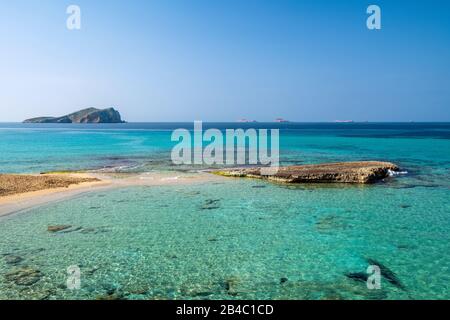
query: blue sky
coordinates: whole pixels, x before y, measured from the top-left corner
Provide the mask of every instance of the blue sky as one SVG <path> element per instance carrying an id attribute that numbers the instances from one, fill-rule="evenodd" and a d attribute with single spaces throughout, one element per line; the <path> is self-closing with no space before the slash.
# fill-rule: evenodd
<path id="1" fill-rule="evenodd" d="M 95 1 L 16 0 L 0 4 L 0 121 L 19 121 L 33 116 L 65 114 L 85 107 L 116 106 L 127 121 L 232 121 L 242 118 L 270 121 L 279 116 L 294 121 L 331 121 L 339 119 L 352 119 L 358 121 L 450 121 L 450 1 L 363 1 L 359 0 L 331 1 L 320 0 L 302 1 L 235 0 Z M 366 28 L 366 7 L 371 4 L 380 5 L 382 12 L 382 30 L 372 32 Z M 82 30 L 70 32 L 66 27 L 66 7 L 71 4 L 79 5 L 82 12 Z"/>

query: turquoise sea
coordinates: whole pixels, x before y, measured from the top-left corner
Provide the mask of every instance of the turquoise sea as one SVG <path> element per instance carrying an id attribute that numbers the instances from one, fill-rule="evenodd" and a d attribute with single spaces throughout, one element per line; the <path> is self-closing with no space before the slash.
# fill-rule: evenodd
<path id="1" fill-rule="evenodd" d="M 170 186 L 137 186 L 89 193 L 15 214 L 0 219 L 0 299 L 349 299 L 450 299 L 450 123 L 331 123 L 242 124 L 208 123 L 204 128 L 280 128 L 280 159 L 284 165 L 357 160 L 383 160 L 397 163 L 406 173 L 376 184 L 364 186 L 328 184 L 291 186 L 272 184 L 261 181 L 232 179 L 201 184 Z M 197 171 L 205 167 L 174 166 L 169 159 L 174 143 L 169 140 L 173 129 L 193 127 L 187 123 L 137 123 L 113 125 L 46 125 L 0 124 L 0 173 L 34 173 L 50 171 L 81 170 L 120 172 Z M 368 265 L 374 262 L 382 266 L 381 290 L 368 290 L 364 281 L 354 275 L 364 273 Z M 81 271 L 81 289 L 67 290 L 67 267 L 77 265 Z M 47 231 L 48 225 L 73 225 L 68 231 L 52 234 Z"/>

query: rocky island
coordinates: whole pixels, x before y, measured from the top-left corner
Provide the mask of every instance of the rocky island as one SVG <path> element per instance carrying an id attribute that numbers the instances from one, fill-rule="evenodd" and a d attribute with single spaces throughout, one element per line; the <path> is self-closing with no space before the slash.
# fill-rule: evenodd
<path id="1" fill-rule="evenodd" d="M 330 163 L 310 165 L 291 166 L 281 167 L 274 174 L 270 174 L 268 168 L 261 167 L 245 168 L 236 168 L 218 171 L 214 171 L 213 173 L 224 176 L 233 177 L 244 177 L 266 179 L 266 180 L 287 183 L 356 183 L 363 184 L 372 183 L 388 177 L 391 173 L 399 170 L 398 166 L 389 162 L 367 161 L 353 162 Z"/>
<path id="2" fill-rule="evenodd" d="M 40 117 L 28 119 L 22 122 L 27 123 L 124 123 L 119 112 L 113 108 L 100 109 L 94 108 L 88 108 L 70 114 L 58 117 Z"/>

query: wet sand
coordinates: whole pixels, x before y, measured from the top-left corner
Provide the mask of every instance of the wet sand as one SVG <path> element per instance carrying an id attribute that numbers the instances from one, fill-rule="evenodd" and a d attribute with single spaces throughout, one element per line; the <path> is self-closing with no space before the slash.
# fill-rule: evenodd
<path id="1" fill-rule="evenodd" d="M 3 191 L 4 196 L 0 195 L 0 217 L 10 215 L 25 210 L 52 202 L 64 200 L 88 192 L 106 190 L 112 188 L 116 188 L 134 186 L 153 186 L 172 185 L 176 186 L 186 184 L 204 183 L 214 181 L 223 181 L 225 178 L 206 173 L 183 173 L 172 172 L 168 173 L 121 174 L 85 173 L 63 173 L 43 175 L 3 175 L 3 179 L 0 178 L 0 187 Z M 49 177 L 38 182 L 39 177 Z M 14 182 L 18 184 L 14 186 L 10 184 Z M 50 177 L 50 181 L 56 183 L 48 183 Z"/>

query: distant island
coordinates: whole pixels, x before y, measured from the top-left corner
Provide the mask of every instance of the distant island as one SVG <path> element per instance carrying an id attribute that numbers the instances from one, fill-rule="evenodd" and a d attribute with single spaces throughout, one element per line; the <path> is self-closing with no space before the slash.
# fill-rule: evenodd
<path id="1" fill-rule="evenodd" d="M 113 108 L 100 109 L 94 108 L 88 108 L 70 114 L 58 117 L 40 117 L 28 119 L 23 121 L 23 123 L 124 123 L 119 112 Z"/>

